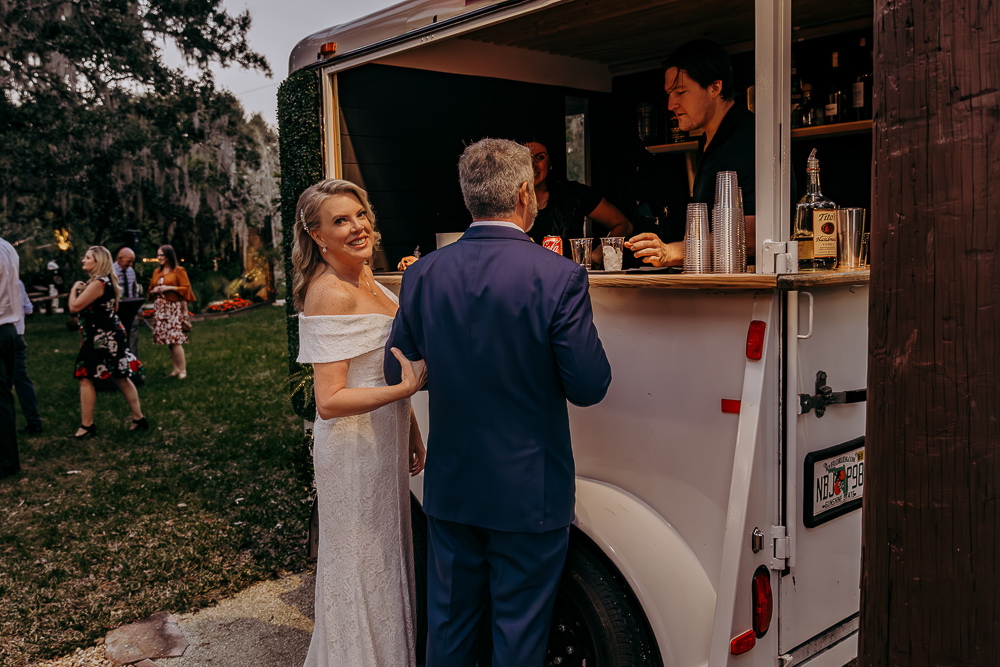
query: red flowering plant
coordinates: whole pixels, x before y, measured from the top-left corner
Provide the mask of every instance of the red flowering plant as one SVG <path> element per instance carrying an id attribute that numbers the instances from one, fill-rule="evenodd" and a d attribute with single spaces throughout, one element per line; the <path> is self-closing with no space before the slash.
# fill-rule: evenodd
<path id="1" fill-rule="evenodd" d="M 237 296 L 225 301 L 209 305 L 207 309 L 210 312 L 229 312 L 245 308 L 251 306 L 252 302 Z"/>

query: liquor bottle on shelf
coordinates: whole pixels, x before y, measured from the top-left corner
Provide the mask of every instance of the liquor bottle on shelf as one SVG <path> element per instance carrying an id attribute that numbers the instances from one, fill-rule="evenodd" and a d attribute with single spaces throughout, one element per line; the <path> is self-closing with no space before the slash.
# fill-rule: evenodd
<path id="1" fill-rule="evenodd" d="M 822 123 L 817 123 L 817 110 L 813 102 L 811 84 L 802 83 L 802 96 L 800 105 L 794 110 L 791 122 L 793 128 L 800 128 L 809 127 Z"/>
<path id="2" fill-rule="evenodd" d="M 852 108 L 854 120 L 866 120 L 872 118 L 872 59 L 871 52 L 867 47 L 865 37 L 861 37 L 858 52 L 858 75 L 852 85 Z"/>
<path id="3" fill-rule="evenodd" d="M 679 128 L 679 122 L 676 116 L 672 112 L 668 112 L 669 115 L 667 123 L 668 131 L 667 141 L 670 143 L 679 143 L 688 141 L 688 134 Z"/>
<path id="4" fill-rule="evenodd" d="M 840 55 L 838 51 L 833 51 L 831 55 L 831 67 L 828 82 L 828 88 L 829 92 L 826 99 L 825 112 L 825 123 L 829 124 L 842 122 L 842 103 L 841 82 L 843 77 L 840 65 Z"/>
<path id="5" fill-rule="evenodd" d="M 791 128 L 802 127 L 801 122 L 801 112 L 798 110 L 801 108 L 803 95 L 801 80 L 798 75 L 794 55 L 791 62 L 790 96 L 791 110 Z"/>
<path id="6" fill-rule="evenodd" d="M 835 268 L 837 259 L 837 222 L 836 205 L 822 194 L 819 179 L 819 166 L 815 147 L 809 155 L 807 162 L 808 181 L 806 194 L 801 198 L 796 206 L 794 226 L 792 238 L 798 245 L 798 262 L 800 270 L 825 270 Z"/>
<path id="7" fill-rule="evenodd" d="M 810 101 L 808 106 L 809 126 L 821 126 L 827 124 L 826 115 L 826 105 L 824 100 L 822 100 L 820 95 L 816 93 L 816 89 L 810 89 Z"/>

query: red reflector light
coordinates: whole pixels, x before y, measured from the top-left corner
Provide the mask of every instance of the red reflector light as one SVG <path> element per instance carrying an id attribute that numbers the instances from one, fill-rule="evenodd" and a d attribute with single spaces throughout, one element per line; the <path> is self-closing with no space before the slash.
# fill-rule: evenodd
<path id="1" fill-rule="evenodd" d="M 746 355 L 749 360 L 760 360 L 762 355 L 766 322 L 755 320 L 750 323 L 748 330 L 746 348 Z"/>
<path id="2" fill-rule="evenodd" d="M 733 399 L 721 399 L 721 410 L 723 413 L 738 414 L 740 413 L 741 401 Z"/>
<path id="3" fill-rule="evenodd" d="M 753 629 L 757 638 L 761 638 L 768 630 L 773 616 L 773 599 L 769 569 L 762 565 L 755 572 L 752 583 L 753 619 Z"/>
<path id="4" fill-rule="evenodd" d="M 756 642 L 756 637 L 753 630 L 748 630 L 731 640 L 731 653 L 735 655 L 739 655 L 747 652 L 755 646 Z"/>
<path id="5" fill-rule="evenodd" d="M 320 57 L 328 57 L 336 53 L 337 47 L 337 42 L 329 42 L 321 45 L 319 52 Z"/>

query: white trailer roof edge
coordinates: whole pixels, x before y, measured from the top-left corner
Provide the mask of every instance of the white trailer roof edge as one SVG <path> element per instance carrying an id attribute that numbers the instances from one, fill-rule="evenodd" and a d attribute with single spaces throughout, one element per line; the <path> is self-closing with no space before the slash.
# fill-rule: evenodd
<path id="1" fill-rule="evenodd" d="M 332 27 L 308 36 L 296 44 L 289 58 L 289 76 L 300 69 L 338 65 L 335 69 L 345 69 L 347 61 L 352 66 L 442 37 L 458 34 L 523 13 L 562 3 L 568 0 L 507 0 L 503 2 L 484 0 L 469 3 L 453 0 L 409 0 L 348 23 Z M 319 58 L 320 46 L 332 42 L 337 42 L 337 50 L 331 57 Z"/>

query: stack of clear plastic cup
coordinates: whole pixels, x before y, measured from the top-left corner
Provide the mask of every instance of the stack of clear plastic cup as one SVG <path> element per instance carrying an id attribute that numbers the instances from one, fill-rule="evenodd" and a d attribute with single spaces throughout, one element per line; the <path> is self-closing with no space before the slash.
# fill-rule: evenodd
<path id="1" fill-rule="evenodd" d="M 729 170 L 717 173 L 716 198 L 712 214 L 713 247 L 712 254 L 713 272 L 718 273 L 744 273 L 746 268 L 745 239 L 745 227 L 742 208 L 742 197 L 738 186 L 737 173 Z"/>
<path id="2" fill-rule="evenodd" d="M 747 266 L 746 243 L 746 229 L 743 200 L 742 195 L 742 189 L 738 187 L 737 192 L 738 197 L 737 199 L 736 210 L 738 217 L 736 249 L 738 262 L 737 264 L 738 270 L 737 272 L 742 273 L 746 272 Z"/>
<path id="3" fill-rule="evenodd" d="M 687 206 L 687 222 L 684 246 L 684 258 L 683 269 L 685 273 L 712 273 L 712 249 L 710 240 L 708 206 L 704 203 L 692 203 Z"/>

